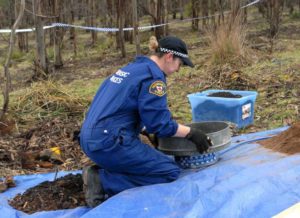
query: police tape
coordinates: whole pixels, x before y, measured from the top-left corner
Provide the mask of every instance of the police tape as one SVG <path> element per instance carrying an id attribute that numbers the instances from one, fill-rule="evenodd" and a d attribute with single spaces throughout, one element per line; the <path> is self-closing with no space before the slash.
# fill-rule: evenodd
<path id="1" fill-rule="evenodd" d="M 100 32 L 117 32 L 121 29 L 117 28 L 113 28 L 97 27 L 92 27 L 76 25 L 71 24 L 59 23 L 52 23 L 52 25 L 50 26 L 44 26 L 43 29 L 48 29 L 56 27 L 69 28 L 75 28 Z M 215 17 L 221 15 L 221 14 L 214 14 L 214 15 L 198 17 L 194 18 L 189 18 L 177 21 L 170 22 L 166 23 L 148 26 L 146 26 L 138 27 L 138 30 L 143 31 L 168 25 L 181 22 L 185 22 L 194 20 L 198 20 L 210 18 Z M 35 31 L 35 28 L 29 28 L 27 29 L 17 29 L 16 32 L 17 33 L 31 32 Z M 251 2 L 246 5 L 241 7 L 241 9 L 254 5 L 260 2 L 262 0 L 256 0 L 252 2 Z M 10 33 L 12 29 L 0 29 L 0 33 Z M 123 28 L 123 31 L 131 31 L 135 29 L 132 27 L 126 27 L 128 28 Z M 230 13 L 230 11 L 227 11 L 222 14 L 224 14 Z"/>
<path id="2" fill-rule="evenodd" d="M 31 32 L 35 31 L 35 28 L 29 28 L 27 29 L 18 29 L 14 32 L 18 33 Z M 10 33 L 11 31 L 11 29 L 0 29 L 0 33 Z M 51 25 L 52 26 L 44 26 L 43 29 L 47 29 L 55 27 Z"/>
<path id="3" fill-rule="evenodd" d="M 58 23 L 53 23 L 52 26 L 55 27 L 62 27 L 73 28 L 77 28 L 81 29 L 97 31 L 102 32 L 115 32 L 119 31 L 119 28 L 105 28 L 91 27 L 75 25 L 70 24 Z M 165 23 L 163 24 L 154 25 L 148 26 L 138 27 L 139 30 L 145 30 L 153 28 L 156 28 L 162 26 L 168 25 L 170 23 Z M 133 27 L 129 27 L 127 28 L 123 28 L 123 31 L 131 31 L 135 29 Z"/>
<path id="4" fill-rule="evenodd" d="M 253 5 L 256 4 L 262 0 L 256 0 L 252 2 L 251 2 L 246 5 L 241 7 L 241 9 L 244 9 L 245 8 Z"/>

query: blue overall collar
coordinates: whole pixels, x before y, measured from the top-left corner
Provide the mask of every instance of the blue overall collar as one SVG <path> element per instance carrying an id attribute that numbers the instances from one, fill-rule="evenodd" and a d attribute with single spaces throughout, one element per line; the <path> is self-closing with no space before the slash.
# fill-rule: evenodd
<path id="1" fill-rule="evenodd" d="M 137 56 L 136 57 L 135 62 L 138 63 L 147 63 L 150 67 L 152 70 L 152 71 L 157 73 L 159 72 L 163 74 L 165 78 L 167 76 L 159 67 L 155 62 L 148 57 L 147 56 L 139 55 Z"/>

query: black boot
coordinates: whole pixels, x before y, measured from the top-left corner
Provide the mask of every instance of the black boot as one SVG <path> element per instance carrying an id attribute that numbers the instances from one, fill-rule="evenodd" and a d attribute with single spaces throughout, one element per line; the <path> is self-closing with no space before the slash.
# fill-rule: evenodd
<path id="1" fill-rule="evenodd" d="M 98 170 L 98 166 L 94 165 L 92 166 L 84 167 L 82 175 L 83 179 L 83 189 L 85 196 L 86 203 L 87 203 L 89 207 L 95 207 L 104 201 L 104 195 L 105 197 L 104 191 L 101 184 Z"/>

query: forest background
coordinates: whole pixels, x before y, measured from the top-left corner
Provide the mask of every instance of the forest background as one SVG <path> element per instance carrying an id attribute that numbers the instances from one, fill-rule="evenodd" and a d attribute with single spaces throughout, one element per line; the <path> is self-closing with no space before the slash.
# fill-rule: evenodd
<path id="1" fill-rule="evenodd" d="M 261 131 L 291 124 L 299 120 L 300 68 L 300 0 L 258 0 L 254 1 L 240 0 L 113 0 L 0 0 L 0 61 L 3 66 L 0 76 L 1 92 L 0 101 L 0 176 L 52 171 L 55 165 L 45 165 L 43 161 L 36 162 L 29 167 L 24 161 L 29 153 L 40 152 L 48 148 L 59 147 L 62 155 L 61 169 L 68 170 L 79 169 L 89 162 L 80 150 L 79 145 L 73 138 L 78 131 L 95 93 L 104 78 L 115 72 L 120 67 L 133 60 L 137 54 L 148 55 L 149 38 L 154 35 L 159 39 L 166 35 L 175 35 L 183 39 L 188 45 L 191 58 L 195 64 L 195 69 L 185 68 L 168 78 L 168 94 L 169 106 L 175 119 L 183 123 L 190 123 L 192 119 L 191 109 L 186 96 L 191 93 L 199 92 L 209 89 L 242 90 L 254 90 L 258 92 L 255 108 L 254 125 L 238 130 L 238 134 Z M 62 23 L 76 26 L 61 25 L 54 27 L 53 23 Z M 24 30 L 16 33 L 15 29 Z M 11 35 L 7 29 L 12 29 Z M 127 30 L 128 26 L 134 29 Z M 143 29 L 137 27 L 149 27 Z"/>

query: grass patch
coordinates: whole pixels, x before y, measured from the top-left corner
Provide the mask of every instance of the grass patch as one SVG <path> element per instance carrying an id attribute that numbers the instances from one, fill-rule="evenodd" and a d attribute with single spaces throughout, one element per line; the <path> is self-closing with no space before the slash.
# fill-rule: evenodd
<path id="1" fill-rule="evenodd" d="M 14 50 L 11 57 L 12 59 L 13 60 L 18 61 L 22 61 L 26 59 L 26 53 L 24 53 L 17 49 L 14 49 Z"/>
<path id="2" fill-rule="evenodd" d="M 88 101 L 92 100 L 93 96 L 95 95 L 97 90 L 102 82 L 103 82 L 104 78 L 98 78 L 100 79 L 87 80 L 85 81 L 81 80 L 77 80 L 69 84 L 68 84 L 66 88 L 73 94 L 82 98 L 86 98 L 90 100 Z"/>
<path id="3" fill-rule="evenodd" d="M 67 119 L 70 117 L 77 117 L 81 122 L 98 88 L 102 82 L 103 78 L 98 79 L 90 80 L 77 80 L 69 84 L 65 85 L 58 82 L 48 81 L 33 83 L 30 87 L 16 91 L 10 93 L 10 104 L 8 113 L 14 117 L 20 128 L 27 125 L 32 124 L 36 121 L 57 118 Z M 0 106 L 3 107 L 3 95 L 0 95 Z"/>
<path id="4" fill-rule="evenodd" d="M 295 12 L 290 15 L 291 19 L 300 19 L 300 12 Z"/>
<path id="5" fill-rule="evenodd" d="M 30 86 L 32 87 L 27 88 L 21 92 L 19 92 L 14 101 L 11 102 L 11 109 L 19 119 L 24 122 L 39 119 L 37 120 L 42 120 L 50 118 L 58 117 L 62 117 L 66 118 L 70 116 L 74 116 L 83 117 L 83 113 L 88 106 L 90 102 L 87 98 L 79 96 L 67 87 L 57 82 L 49 81 L 42 82 L 34 83 Z"/>
<path id="6" fill-rule="evenodd" d="M 211 53 L 211 58 L 212 64 L 222 65 L 228 63 L 233 63 L 239 60 L 246 58 L 245 48 L 246 30 L 244 26 L 241 23 L 239 19 L 236 19 L 231 26 L 225 23 L 221 24 L 215 28 L 207 29 L 206 36 L 207 34 L 208 43 Z"/>

